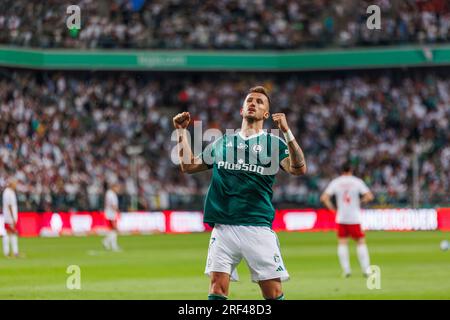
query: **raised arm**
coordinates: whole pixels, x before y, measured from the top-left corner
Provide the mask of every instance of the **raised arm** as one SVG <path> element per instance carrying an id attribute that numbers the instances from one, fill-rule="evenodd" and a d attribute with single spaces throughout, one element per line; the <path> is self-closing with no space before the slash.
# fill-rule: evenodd
<path id="1" fill-rule="evenodd" d="M 289 156 L 281 161 L 281 165 L 284 170 L 289 173 L 293 175 L 302 175 L 306 174 L 307 170 L 304 154 L 301 148 L 292 134 L 287 123 L 286 117 L 284 113 L 276 113 L 272 115 L 273 121 L 277 124 L 278 128 L 282 131 L 285 136 L 289 151 Z"/>
<path id="2" fill-rule="evenodd" d="M 178 146 L 178 156 L 180 161 L 180 165 L 181 171 L 189 174 L 204 171 L 209 169 L 207 165 L 203 163 L 201 157 L 195 157 L 191 149 L 187 135 L 187 130 L 185 129 L 189 126 L 190 120 L 190 116 L 189 112 L 178 113 L 173 119 L 173 123 L 176 130 L 177 128 Z"/>

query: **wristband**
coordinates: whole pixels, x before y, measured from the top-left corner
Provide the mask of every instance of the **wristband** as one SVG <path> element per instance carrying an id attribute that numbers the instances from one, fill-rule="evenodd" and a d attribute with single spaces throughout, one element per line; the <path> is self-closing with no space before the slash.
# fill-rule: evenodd
<path id="1" fill-rule="evenodd" d="M 288 143 L 294 140 L 295 140 L 295 138 L 290 129 L 286 132 L 283 132 L 286 142 Z"/>

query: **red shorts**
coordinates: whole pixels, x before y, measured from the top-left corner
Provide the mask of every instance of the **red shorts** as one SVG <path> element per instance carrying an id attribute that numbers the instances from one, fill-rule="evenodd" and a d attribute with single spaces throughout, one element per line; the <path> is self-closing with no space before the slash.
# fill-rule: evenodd
<path id="1" fill-rule="evenodd" d="M 106 219 L 107 225 L 107 227 L 111 228 L 109 229 L 114 229 L 114 225 L 116 225 L 116 220 L 114 219 L 115 220 Z"/>
<path id="2" fill-rule="evenodd" d="M 357 239 L 364 238 L 365 236 L 361 228 L 361 224 L 337 224 L 337 234 L 339 238 L 346 238 L 350 237 L 357 240 Z"/>
<path id="3" fill-rule="evenodd" d="M 13 229 L 12 224 L 5 223 L 4 226 L 4 227 L 6 231 L 11 233 L 14 232 Z"/>

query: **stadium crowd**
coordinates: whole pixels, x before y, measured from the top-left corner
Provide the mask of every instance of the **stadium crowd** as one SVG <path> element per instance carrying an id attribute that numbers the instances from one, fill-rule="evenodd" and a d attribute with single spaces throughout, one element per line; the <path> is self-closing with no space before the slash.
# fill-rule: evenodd
<path id="1" fill-rule="evenodd" d="M 240 127 L 239 110 L 247 89 L 256 84 L 263 84 L 272 92 L 272 112 L 285 112 L 293 132 L 304 149 L 309 170 L 305 177 L 293 178 L 281 173 L 275 186 L 274 202 L 318 205 L 318 195 L 338 172 L 339 167 L 348 157 L 353 161 L 357 174 L 363 178 L 374 192 L 379 204 L 399 203 L 410 204 L 412 191 L 413 153 L 418 155 L 420 188 L 422 203 L 449 202 L 450 172 L 450 79 L 446 68 L 440 70 L 386 71 L 369 73 L 357 72 L 324 75 L 252 74 L 174 74 L 57 72 L 40 72 L 0 69 L 0 190 L 4 187 L 8 176 L 14 176 L 19 180 L 18 194 L 22 210 L 101 209 L 106 184 L 118 182 L 122 185 L 122 207 L 130 208 L 130 196 L 137 196 L 140 209 L 181 208 L 185 206 L 201 208 L 201 199 L 208 186 L 208 173 L 183 176 L 170 158 L 176 142 L 171 141 L 173 115 L 183 110 L 189 110 L 194 118 L 203 122 L 203 128 L 235 129 Z M 134 158 L 126 152 L 129 145 L 141 145 L 144 151 Z"/>
<path id="2" fill-rule="evenodd" d="M 66 26 L 68 2 L 56 0 L 42 1 L 29 1 L 3 0 L 0 4 L 0 44 L 49 48 L 129 48 L 190 49 L 293 49 L 307 47 L 382 45 L 414 43 L 438 43 L 450 40 L 450 3 L 445 0 L 301 0 L 209 0 L 205 1 L 189 0 L 155 0 L 151 1 L 117 0 L 77 0 L 81 10 L 81 31 L 68 30 Z M 376 4 L 381 8 L 381 30 L 369 30 L 366 25 L 368 6 Z"/>

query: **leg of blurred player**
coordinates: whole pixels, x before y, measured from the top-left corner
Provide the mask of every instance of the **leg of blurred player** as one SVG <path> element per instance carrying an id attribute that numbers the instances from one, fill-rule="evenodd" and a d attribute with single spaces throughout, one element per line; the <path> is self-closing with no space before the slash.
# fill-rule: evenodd
<path id="1" fill-rule="evenodd" d="M 11 247 L 13 256 L 18 257 L 19 257 L 18 233 L 18 232 L 15 226 L 10 224 L 5 224 L 5 235 L 3 238 L 3 248 L 4 254 L 5 256 L 9 256 L 11 252 L 10 249 L 10 245 Z"/>
<path id="2" fill-rule="evenodd" d="M 106 250 L 110 250 L 112 249 L 111 242 L 111 237 L 112 221 L 108 219 L 110 230 L 107 231 L 106 235 L 103 240 L 102 242 L 104 247 Z"/>
<path id="3" fill-rule="evenodd" d="M 368 275 L 370 263 L 370 259 L 368 249 L 365 240 L 365 238 L 361 238 L 357 239 L 357 253 L 358 259 L 363 273 L 366 277 Z"/>
<path id="4" fill-rule="evenodd" d="M 12 252 L 15 257 L 19 257 L 19 251 L 18 238 L 18 234 L 16 233 L 12 233 L 10 236 L 11 245 L 12 249 Z"/>
<path id="5" fill-rule="evenodd" d="M 111 186 L 107 191 L 105 195 L 105 207 L 104 214 L 105 212 L 105 217 L 109 222 L 110 226 L 110 230 L 107 235 L 103 242 L 104 246 L 107 250 L 120 251 L 120 249 L 117 243 L 117 219 L 120 214 L 119 207 L 119 201 L 117 193 L 120 191 L 120 186 L 116 183 Z"/>
<path id="6" fill-rule="evenodd" d="M 348 239 L 346 238 L 339 238 L 338 241 L 338 253 L 339 261 L 345 277 L 349 277 L 351 274 L 351 270 L 349 256 Z"/>
<path id="7" fill-rule="evenodd" d="M 226 300 L 228 295 L 229 289 L 230 280 L 230 276 L 228 273 L 222 272 L 211 272 L 210 276 L 211 278 L 210 290 L 209 291 L 208 300 Z"/>
<path id="8" fill-rule="evenodd" d="M 3 244 L 3 252 L 6 258 L 7 257 L 8 257 L 10 253 L 10 241 L 9 237 L 8 232 L 5 231 L 5 233 L 2 240 Z"/>
<path id="9" fill-rule="evenodd" d="M 112 228 L 110 232 L 110 241 L 111 249 L 114 251 L 120 251 L 120 249 L 118 245 L 117 236 L 117 225 L 115 220 L 113 220 L 112 222 L 111 220 Z"/>
<path id="10" fill-rule="evenodd" d="M 121 250 L 119 246 L 118 247 L 117 234 L 117 228 L 116 221 L 114 220 L 110 220 L 110 229 L 103 240 L 103 246 L 104 246 L 106 250 L 120 251 Z"/>
<path id="11" fill-rule="evenodd" d="M 281 280 L 282 279 L 278 278 L 277 279 L 273 279 L 260 281 L 258 282 L 261 289 L 263 295 L 265 299 L 270 300 L 284 300 L 284 295 L 282 289 Z"/>
<path id="12" fill-rule="evenodd" d="M 111 230 L 111 247 L 113 251 L 119 251 L 119 249 L 117 241 L 117 233 L 114 229 L 112 232 Z"/>
<path id="13" fill-rule="evenodd" d="M 110 237 L 110 231 L 108 231 L 102 242 L 103 245 L 106 250 L 111 250 L 111 246 L 110 242 L 111 244 Z"/>

